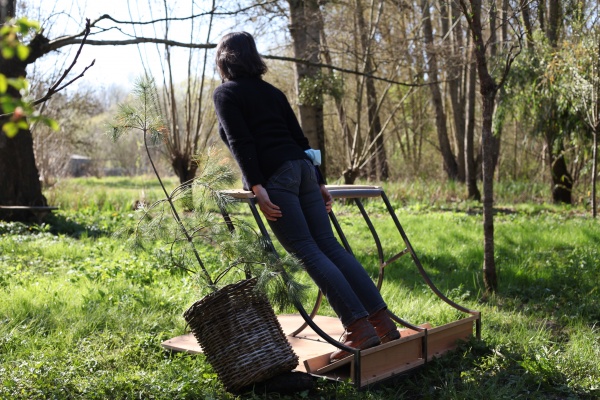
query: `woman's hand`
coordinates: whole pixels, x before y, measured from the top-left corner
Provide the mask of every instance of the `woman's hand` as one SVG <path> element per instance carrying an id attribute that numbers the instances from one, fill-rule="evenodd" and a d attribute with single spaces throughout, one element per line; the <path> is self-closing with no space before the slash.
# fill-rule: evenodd
<path id="1" fill-rule="evenodd" d="M 252 186 L 252 190 L 254 193 L 259 207 L 266 218 L 271 221 L 275 221 L 282 216 L 282 214 L 279 207 L 271 202 L 268 194 L 265 188 L 260 184 Z"/>
<path id="2" fill-rule="evenodd" d="M 321 194 L 325 203 L 325 205 L 327 213 L 331 212 L 332 207 L 333 199 L 331 195 L 325 185 L 320 185 L 320 188 Z"/>

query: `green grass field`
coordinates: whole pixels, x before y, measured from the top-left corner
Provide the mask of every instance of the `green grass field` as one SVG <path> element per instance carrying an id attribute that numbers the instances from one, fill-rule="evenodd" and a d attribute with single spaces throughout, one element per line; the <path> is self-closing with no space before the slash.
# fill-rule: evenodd
<path id="1" fill-rule="evenodd" d="M 225 392 L 205 357 L 168 353 L 159 346 L 162 341 L 187 332 L 181 313 L 200 297 L 197 279 L 173 267 L 161 241 L 148 244 L 148 252 L 133 251 L 116 232 L 134 226 L 140 215 L 131 209 L 135 200 L 151 202 L 161 197 L 160 188 L 151 178 L 90 178 L 62 181 L 46 193 L 50 203 L 62 207 L 41 227 L 0 222 L 0 399 L 217 399 L 237 397 Z M 435 284 L 453 300 L 483 313 L 482 340 L 462 344 L 458 350 L 409 374 L 357 393 L 348 383 L 318 382 L 316 391 L 288 396 L 248 394 L 240 398 L 409 399 L 596 399 L 600 397 L 600 225 L 581 207 L 564 208 L 536 203 L 515 203 L 520 199 L 514 185 L 499 185 L 498 209 L 495 221 L 499 294 L 482 299 L 482 221 L 479 204 L 458 201 L 464 189 L 458 185 L 429 185 L 417 183 L 398 183 L 385 186 L 408 237 Z M 392 311 L 411 322 L 439 324 L 455 319 L 457 314 L 432 294 L 407 256 L 388 269 L 382 292 Z M 355 207 L 337 202 L 334 208 L 357 256 L 374 276 L 377 260 L 374 244 Z M 366 203 L 388 255 L 399 250 L 400 239 L 380 202 L 372 201 Z M 202 250 L 203 257 L 211 258 L 210 247 Z M 321 312 L 332 315 L 330 307 L 324 305 Z M 248 217 L 247 209 L 239 208 L 240 216 Z"/>

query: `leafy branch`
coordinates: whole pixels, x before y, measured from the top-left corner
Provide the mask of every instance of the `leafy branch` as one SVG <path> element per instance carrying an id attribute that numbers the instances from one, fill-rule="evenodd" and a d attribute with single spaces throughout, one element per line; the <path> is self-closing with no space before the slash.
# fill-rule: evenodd
<path id="1" fill-rule="evenodd" d="M 280 258 L 269 250 L 271 246 L 250 224 L 239 220 L 224 221 L 218 210 L 224 211 L 235 200 L 221 191 L 224 187 L 230 187 L 237 180 L 230 167 L 212 148 L 195 158 L 198 176 L 168 192 L 153 160 L 149 144 L 158 142 L 169 133 L 160 111 L 156 86 L 152 78 L 144 77 L 135 82 L 133 101 L 129 104 L 121 104 L 114 123 L 110 125 L 110 134 L 114 140 L 131 131 L 142 132 L 146 152 L 152 168 L 165 197 L 148 206 L 142 205 L 141 216 L 132 233 L 134 245 L 143 249 L 143 237 L 162 238 L 169 248 L 169 254 L 175 266 L 198 276 L 205 283 L 201 286 L 215 292 L 227 277 L 238 276 L 235 271 L 243 273 L 246 278 L 253 276 L 258 278 L 257 288 L 270 295 L 274 303 L 282 309 L 300 300 L 304 292 L 304 286 L 293 280 L 288 273 L 301 270 L 301 263 L 290 256 Z M 213 249 L 208 256 L 212 259 L 219 257 L 221 266 L 212 275 L 201 256 L 201 250 L 195 245 L 199 240 Z M 201 268 L 196 272 L 188 264 L 190 249 L 193 261 Z M 178 205 L 186 210 L 183 214 L 177 209 Z M 169 209 L 172 218 L 167 218 Z"/>

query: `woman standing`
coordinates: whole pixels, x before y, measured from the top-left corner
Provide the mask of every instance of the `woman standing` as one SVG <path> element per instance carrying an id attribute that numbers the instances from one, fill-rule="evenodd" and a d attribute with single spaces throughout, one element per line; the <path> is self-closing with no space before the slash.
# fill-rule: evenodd
<path id="1" fill-rule="evenodd" d="M 322 176 L 309 157 L 310 146 L 285 95 L 279 90 L 262 79 L 268 68 L 258 53 L 253 37 L 245 32 L 236 32 L 223 36 L 216 49 L 216 65 L 223 82 L 214 92 L 213 99 L 219 122 L 219 133 L 241 169 L 244 188 L 252 191 L 274 234 L 285 249 L 299 259 L 307 272 L 327 298 L 346 330 L 344 344 L 354 348 L 365 349 L 400 337 L 398 330 L 386 311 L 387 307 L 373 282 L 359 262 L 341 246 L 334 236 L 327 214 L 331 209 L 332 198 L 325 186 Z M 348 356 L 347 352 L 339 350 L 331 354 L 332 361 Z"/>

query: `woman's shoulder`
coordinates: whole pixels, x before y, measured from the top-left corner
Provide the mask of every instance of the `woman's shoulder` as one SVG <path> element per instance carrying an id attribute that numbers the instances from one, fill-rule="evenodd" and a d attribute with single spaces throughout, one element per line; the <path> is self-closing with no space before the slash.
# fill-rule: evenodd
<path id="1" fill-rule="evenodd" d="M 234 98 L 238 96 L 236 94 L 240 92 L 239 84 L 234 81 L 225 81 L 220 85 L 215 88 L 213 92 L 213 100 L 221 99 Z"/>

